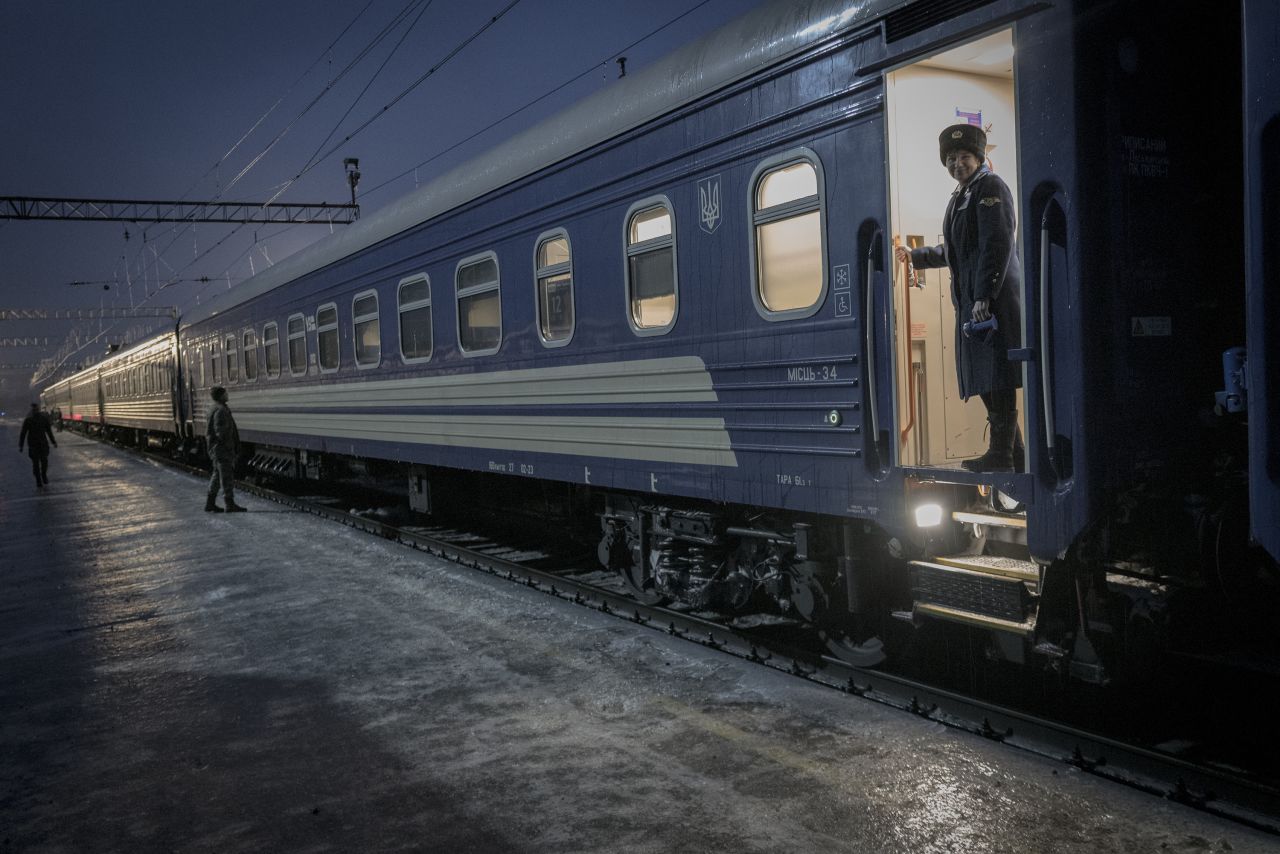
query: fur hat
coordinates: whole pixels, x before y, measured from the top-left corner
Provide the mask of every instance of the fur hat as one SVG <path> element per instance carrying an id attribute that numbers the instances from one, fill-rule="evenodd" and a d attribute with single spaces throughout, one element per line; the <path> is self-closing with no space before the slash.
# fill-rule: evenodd
<path id="1" fill-rule="evenodd" d="M 222 401 L 226 399 L 227 395 L 226 389 L 221 386 L 215 386 L 211 388 L 210 393 L 211 398 L 216 401 Z"/>
<path id="2" fill-rule="evenodd" d="M 974 155 L 980 163 L 985 162 L 987 141 L 985 132 L 979 126 L 967 124 L 956 124 L 943 129 L 939 137 L 940 159 L 945 167 L 947 155 L 956 150 L 968 151 Z"/>

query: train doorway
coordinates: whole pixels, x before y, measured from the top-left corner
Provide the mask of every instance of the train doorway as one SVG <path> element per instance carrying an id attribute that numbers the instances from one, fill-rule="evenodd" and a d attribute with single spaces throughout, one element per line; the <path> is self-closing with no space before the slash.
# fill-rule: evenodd
<path id="1" fill-rule="evenodd" d="M 890 72 L 886 78 L 891 242 L 912 248 L 942 244 L 942 218 L 956 184 L 939 161 L 937 138 L 943 127 L 965 122 L 982 126 L 988 137 L 988 165 L 1007 183 L 1017 201 L 1017 137 L 1013 32 L 1005 29 Z M 958 468 L 963 460 L 981 455 L 987 448 L 986 409 L 977 396 L 965 401 L 959 397 L 956 368 L 956 313 L 951 301 L 948 269 L 913 269 L 894 262 L 892 275 L 897 463 L 904 466 Z M 1025 423 L 1025 406 L 1018 391 L 1019 420 Z"/>

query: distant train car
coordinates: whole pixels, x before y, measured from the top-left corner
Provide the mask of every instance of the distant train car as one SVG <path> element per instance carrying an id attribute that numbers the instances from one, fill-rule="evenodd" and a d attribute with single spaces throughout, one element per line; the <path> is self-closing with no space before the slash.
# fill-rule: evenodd
<path id="1" fill-rule="evenodd" d="M 87 432 L 95 432 L 101 429 L 103 417 L 103 405 L 96 366 L 79 372 L 66 379 L 66 398 L 69 404 L 63 410 L 63 419 L 72 421 L 81 429 Z"/>
<path id="2" fill-rule="evenodd" d="M 180 397 L 177 364 L 177 337 L 175 331 L 169 331 L 114 354 L 96 366 L 102 399 L 104 428 L 114 437 L 127 439 L 136 444 L 162 444 L 177 440 L 180 430 L 181 419 L 178 408 Z"/>
<path id="3" fill-rule="evenodd" d="M 1274 292 L 1263 247 L 1270 207 L 1258 188 L 1265 187 L 1280 97 L 1270 45 L 1280 33 L 1280 16 L 1262 2 L 1202 10 L 1151 2 L 818 0 L 771 3 L 249 280 L 180 320 L 175 435 L 201 437 L 210 386 L 226 385 L 255 469 L 307 478 L 390 471 L 408 481 L 411 504 L 426 508 L 431 484 L 443 478 L 505 479 L 504 501 L 554 483 L 599 516 L 601 558 L 642 596 L 734 611 L 765 601 L 825 629 L 838 655 L 873 664 L 895 626 L 928 624 L 985 638 L 991 657 L 1046 667 L 1097 683 L 1144 668 L 1146 651 L 1177 646 L 1180 626 L 1213 624 L 1236 641 L 1276 599 L 1277 505 L 1273 441 L 1257 435 L 1274 421 Z M 983 407 L 958 395 L 953 355 L 961 332 L 945 269 L 925 271 L 912 288 L 892 248 L 936 244 L 954 184 L 938 164 L 937 132 L 957 122 L 984 128 L 990 165 L 1013 190 L 1024 282 L 1018 423 L 1026 445 L 1019 472 L 969 473 L 958 464 L 985 448 Z M 1213 104 L 1214 116 L 1196 124 L 1178 104 Z M 1245 342 L 1233 365 L 1224 381 L 1221 353 Z M 1195 220 L 1210 220 L 1221 239 L 1204 239 Z M 1240 57 L 1246 15 L 1251 49 Z"/>
<path id="4" fill-rule="evenodd" d="M 68 377 L 51 384 L 44 388 L 39 395 L 39 399 L 42 409 L 57 418 L 64 421 L 72 419 L 72 411 L 70 389 L 70 378 Z"/>
<path id="5" fill-rule="evenodd" d="M 59 410 L 64 423 L 129 444 L 166 446 L 175 445 L 184 437 L 177 355 L 177 334 L 173 329 L 153 336 L 142 342 L 111 354 L 101 361 L 51 385 L 41 395 L 42 407 L 48 411 Z"/>

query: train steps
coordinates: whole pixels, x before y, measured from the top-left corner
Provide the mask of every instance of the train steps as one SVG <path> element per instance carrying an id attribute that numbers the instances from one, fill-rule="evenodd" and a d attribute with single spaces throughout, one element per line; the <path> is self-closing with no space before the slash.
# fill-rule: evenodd
<path id="1" fill-rule="evenodd" d="M 924 617 L 960 623 L 1030 639 L 1034 634 L 1039 596 L 1040 568 L 1029 559 L 991 554 L 972 555 L 959 554 L 910 561 L 909 570 L 913 601 L 912 620 Z M 1025 545 L 1026 521 L 1025 512 L 1014 513 L 966 510 L 952 512 L 953 520 L 974 526 L 990 539 Z"/>

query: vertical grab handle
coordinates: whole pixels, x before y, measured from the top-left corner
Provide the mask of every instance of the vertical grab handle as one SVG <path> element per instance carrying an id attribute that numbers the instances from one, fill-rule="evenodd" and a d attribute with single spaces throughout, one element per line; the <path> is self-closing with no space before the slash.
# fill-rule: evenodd
<path id="1" fill-rule="evenodd" d="M 1047 456 L 1057 470 L 1055 448 L 1057 431 L 1054 418 L 1052 374 L 1050 357 L 1051 345 L 1050 302 L 1052 283 L 1050 256 L 1051 232 L 1050 221 L 1052 212 L 1056 209 L 1065 220 L 1065 216 L 1057 191 L 1046 202 L 1040 225 L 1040 267 L 1038 301 L 1039 305 L 1039 360 L 1041 371 L 1041 395 L 1043 403 L 1045 436 Z"/>
<path id="2" fill-rule="evenodd" d="M 867 254 L 865 286 L 865 305 L 864 322 L 865 348 L 864 362 L 867 376 L 868 400 L 871 434 L 871 441 L 873 445 L 879 441 L 878 404 L 877 398 L 875 344 L 874 303 L 873 279 L 875 267 L 876 244 L 882 234 L 877 230 L 872 236 Z"/>

